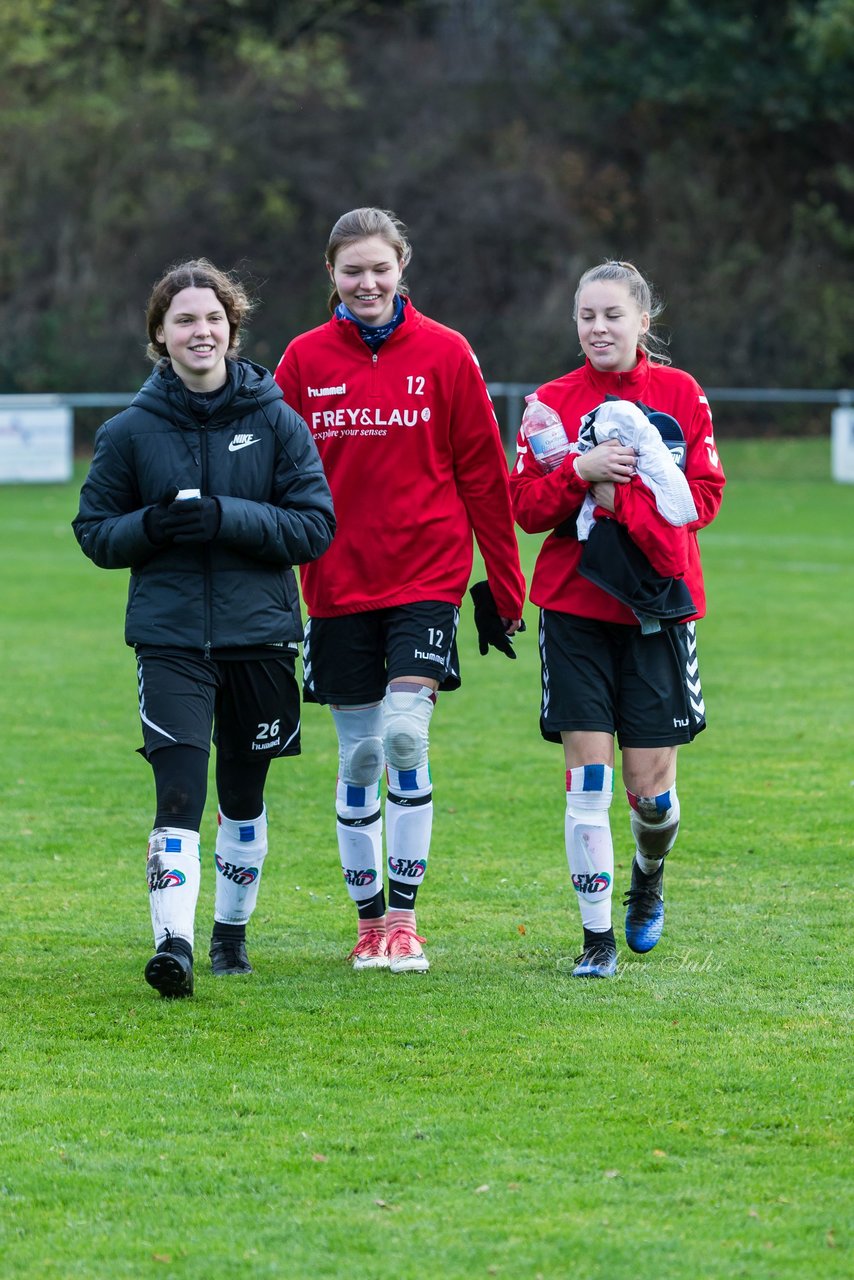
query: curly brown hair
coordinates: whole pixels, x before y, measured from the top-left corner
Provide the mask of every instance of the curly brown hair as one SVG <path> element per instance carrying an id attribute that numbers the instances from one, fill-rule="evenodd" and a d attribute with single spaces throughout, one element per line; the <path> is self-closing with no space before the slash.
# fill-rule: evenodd
<path id="1" fill-rule="evenodd" d="M 242 327 L 254 306 L 242 284 L 235 275 L 220 270 L 204 257 L 173 265 L 153 287 L 147 306 L 146 319 L 148 338 L 147 354 L 152 361 L 156 362 L 168 354 L 164 343 L 158 340 L 157 333 L 174 297 L 183 290 L 189 288 L 210 288 L 216 295 L 225 312 L 229 324 L 230 342 L 227 355 L 234 356 L 239 350 Z"/>

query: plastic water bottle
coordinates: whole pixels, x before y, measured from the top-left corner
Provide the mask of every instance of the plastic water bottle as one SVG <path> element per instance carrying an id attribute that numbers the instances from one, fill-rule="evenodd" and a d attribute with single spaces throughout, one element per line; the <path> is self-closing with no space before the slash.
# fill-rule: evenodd
<path id="1" fill-rule="evenodd" d="M 521 434 L 536 461 L 547 472 L 555 469 L 569 452 L 571 447 L 559 415 L 551 408 L 538 400 L 536 392 L 525 397 L 526 406 L 521 425 Z"/>

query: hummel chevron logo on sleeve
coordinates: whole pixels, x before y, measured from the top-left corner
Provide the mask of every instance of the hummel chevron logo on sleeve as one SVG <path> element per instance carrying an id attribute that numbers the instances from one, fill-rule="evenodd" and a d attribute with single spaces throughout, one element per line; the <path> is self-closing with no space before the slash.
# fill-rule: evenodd
<path id="1" fill-rule="evenodd" d="M 256 443 L 260 443 L 260 438 L 254 437 L 251 433 L 236 434 L 229 444 L 228 447 L 229 452 L 234 452 Z"/>

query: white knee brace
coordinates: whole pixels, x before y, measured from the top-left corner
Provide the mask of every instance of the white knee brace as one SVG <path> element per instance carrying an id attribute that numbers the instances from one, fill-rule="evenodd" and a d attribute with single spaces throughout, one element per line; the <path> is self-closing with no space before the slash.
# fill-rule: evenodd
<path id="1" fill-rule="evenodd" d="M 429 687 L 413 684 L 411 692 L 388 688 L 383 704 L 383 745 L 387 762 L 397 770 L 412 771 L 427 764 L 429 750 L 429 727 L 435 704 L 435 696 Z"/>
<path id="2" fill-rule="evenodd" d="M 611 903 L 613 890 L 614 858 L 609 812 L 613 796 L 613 768 L 603 762 L 573 767 L 566 774 L 565 842 L 571 881 L 577 897 L 584 927 L 592 930 L 605 931 L 611 927 Z"/>
<path id="3" fill-rule="evenodd" d="M 670 852 L 677 838 L 680 816 L 679 802 L 674 783 L 669 790 L 653 797 L 641 797 L 627 791 L 630 807 L 630 825 L 638 849 L 642 856 L 652 861 L 662 859 Z"/>
<path id="4" fill-rule="evenodd" d="M 360 787 L 370 787 L 377 783 L 382 776 L 384 761 L 382 734 L 383 728 L 383 703 L 377 703 L 366 706 L 331 708 L 338 737 L 339 747 L 339 782 Z"/>

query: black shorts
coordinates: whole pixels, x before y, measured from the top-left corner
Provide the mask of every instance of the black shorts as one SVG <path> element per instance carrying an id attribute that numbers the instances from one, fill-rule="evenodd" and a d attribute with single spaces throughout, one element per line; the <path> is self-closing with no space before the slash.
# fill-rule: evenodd
<path id="1" fill-rule="evenodd" d="M 594 731 L 617 735 L 620 747 L 656 747 L 689 743 L 707 725 L 697 662 L 695 623 L 677 624 L 645 636 L 637 626 L 605 622 L 543 609 L 540 618 L 540 647 L 542 678 L 541 732 L 546 740 L 559 742 L 561 732 Z"/>
<path id="2" fill-rule="evenodd" d="M 300 696 L 295 674 L 296 652 L 278 653 L 271 657 L 234 660 L 203 658 L 184 650 L 153 650 L 137 649 L 139 706 L 146 758 L 161 747 L 178 744 L 191 745 L 209 752 L 212 738 L 221 757 L 226 760 L 299 755 L 300 751 Z"/>
<path id="3" fill-rule="evenodd" d="M 303 653 L 304 671 L 304 696 L 306 701 L 347 705 L 378 702 L 384 697 L 387 684 L 397 677 L 418 675 L 438 681 L 440 691 L 452 691 L 460 686 L 456 640 L 459 609 L 451 603 L 430 601 L 335 617 L 310 617 L 306 623 Z"/>

